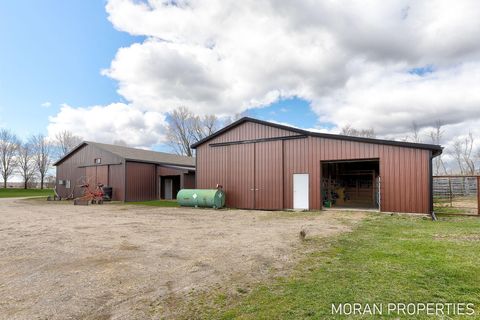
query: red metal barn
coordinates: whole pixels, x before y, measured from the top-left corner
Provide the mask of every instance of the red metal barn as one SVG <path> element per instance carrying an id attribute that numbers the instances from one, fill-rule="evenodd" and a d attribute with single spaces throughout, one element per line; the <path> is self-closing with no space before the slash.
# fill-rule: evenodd
<path id="1" fill-rule="evenodd" d="M 243 118 L 192 146 L 196 151 L 196 188 L 213 188 L 218 184 L 223 185 L 226 194 L 227 206 L 236 208 L 277 210 L 282 209 L 303 209 L 316 210 L 325 207 L 350 208 L 369 208 L 387 212 L 431 213 L 432 207 L 432 158 L 442 153 L 442 148 L 437 145 L 432 145 L 317 133 L 249 118 Z"/>
<path id="2" fill-rule="evenodd" d="M 73 193 L 76 198 L 82 194 L 79 184 L 86 180 L 93 184 L 100 183 L 113 188 L 113 200 L 124 201 L 142 201 L 160 199 L 175 199 L 177 192 L 182 188 L 193 188 L 195 184 L 195 159 L 191 157 L 181 156 L 165 153 L 85 141 L 61 159 L 55 163 L 56 169 L 56 188 L 60 196 L 66 197 Z"/>

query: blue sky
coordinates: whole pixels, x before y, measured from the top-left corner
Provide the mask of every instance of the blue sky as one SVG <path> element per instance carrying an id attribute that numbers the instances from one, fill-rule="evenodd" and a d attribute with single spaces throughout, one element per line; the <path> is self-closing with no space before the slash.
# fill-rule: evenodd
<path id="1" fill-rule="evenodd" d="M 480 76 L 480 43 L 478 39 L 480 2 L 471 0 L 461 4 L 433 0 L 427 3 L 404 0 L 392 2 L 377 1 L 327 2 L 265 0 L 261 11 L 256 1 L 214 0 L 172 6 L 167 3 L 132 0 L 13 0 L 0 2 L 0 126 L 10 128 L 23 138 L 38 131 L 52 135 L 61 130 L 69 130 L 87 139 L 110 143 L 119 138 L 133 146 L 166 150 L 164 119 L 166 113 L 183 105 L 194 112 L 227 115 L 246 112 L 251 116 L 306 128 L 326 129 L 335 133 L 348 124 L 360 129 L 374 128 L 378 136 L 409 140 L 414 120 L 420 127 L 422 142 L 430 142 L 430 130 L 439 121 L 444 124 L 443 144 L 447 147 L 470 132 L 480 137 L 480 93 L 477 82 Z M 277 94 L 293 97 L 262 108 L 249 109 L 250 106 L 273 101 Z M 319 123 L 319 114 L 330 123 Z M 108 76 L 100 75 L 106 68 Z M 49 101 L 50 107 L 41 106 Z"/>
<path id="2" fill-rule="evenodd" d="M 333 124 L 325 123 L 318 123 L 316 114 L 311 110 L 309 101 L 297 98 L 291 98 L 289 99 L 285 99 L 260 109 L 251 109 L 248 113 L 248 115 L 266 121 L 273 121 L 288 124 L 302 128 L 331 128 Z"/>
<path id="3" fill-rule="evenodd" d="M 117 31 L 108 20 L 104 1 L 56 0 L 35 1 L 17 0 L 0 2 L 0 36 L 2 43 L 0 54 L 0 126 L 14 130 L 22 139 L 39 132 L 46 133 L 49 117 L 57 114 L 62 104 L 77 106 L 105 105 L 116 102 L 126 102 L 116 91 L 118 82 L 101 74 L 101 70 L 108 68 L 118 49 L 142 41 L 143 37 L 135 37 L 123 32 Z M 316 127 L 316 115 L 310 110 L 308 101 L 292 98 L 271 105 L 265 108 L 250 110 L 249 115 L 262 119 L 288 123 L 305 128 Z M 160 145 L 156 145 L 156 149 L 167 149 Z"/>
<path id="4" fill-rule="evenodd" d="M 0 60 L 0 125 L 15 131 L 20 136 L 25 137 L 33 133 L 41 132 L 46 133 L 48 117 L 57 113 L 61 104 L 66 103 L 71 105 L 84 106 L 110 103 L 124 100 L 116 93 L 116 82 L 100 74 L 101 69 L 108 68 L 118 48 L 139 40 L 125 33 L 116 31 L 107 19 L 104 1 L 90 0 L 54 0 L 36 1 L 16 0 L 0 2 L 0 37 L 1 41 Z M 51 102 L 51 107 L 41 107 L 43 102 Z"/>

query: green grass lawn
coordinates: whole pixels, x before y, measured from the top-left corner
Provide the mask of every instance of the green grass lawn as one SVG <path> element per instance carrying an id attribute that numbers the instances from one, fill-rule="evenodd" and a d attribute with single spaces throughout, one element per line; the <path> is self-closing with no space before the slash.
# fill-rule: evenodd
<path id="1" fill-rule="evenodd" d="M 53 189 L 23 189 L 11 188 L 3 189 L 5 188 L 0 188 L 0 198 L 24 197 L 29 197 L 44 196 L 46 197 L 50 195 L 54 195 Z"/>
<path id="2" fill-rule="evenodd" d="M 466 217 L 445 217 L 434 223 L 427 218 L 373 214 L 351 233 L 344 234 L 325 243 L 317 239 L 312 239 L 304 243 L 311 251 L 290 275 L 233 296 L 221 292 L 209 297 L 192 308 L 192 313 L 201 318 L 232 319 L 346 319 L 350 316 L 331 316 L 331 303 L 387 303 L 467 302 L 474 303 L 477 314 L 480 314 L 480 218 Z M 394 314 L 383 318 L 399 318 Z M 424 315 L 413 318 L 434 318 Z M 400 318 L 412 318 L 401 314 Z"/>
<path id="3" fill-rule="evenodd" d="M 179 207 L 179 206 L 176 200 L 151 200 L 153 201 L 134 202 L 129 202 L 126 204 L 139 205 L 153 206 L 160 207 Z"/>
<path id="4" fill-rule="evenodd" d="M 434 212 L 437 214 L 468 214 L 470 210 L 466 210 L 466 209 L 452 207 L 446 206 L 435 206 L 434 208 Z"/>

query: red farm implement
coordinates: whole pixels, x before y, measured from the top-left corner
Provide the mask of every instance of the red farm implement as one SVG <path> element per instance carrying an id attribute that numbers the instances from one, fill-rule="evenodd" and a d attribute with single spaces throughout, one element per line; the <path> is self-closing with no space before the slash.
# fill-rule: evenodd
<path id="1" fill-rule="evenodd" d="M 79 186 L 83 189 L 83 196 L 82 196 L 78 198 L 74 199 L 74 205 L 80 205 L 99 204 L 103 204 L 105 194 L 103 190 L 103 184 L 97 184 L 94 188 L 91 183 L 86 183 Z"/>

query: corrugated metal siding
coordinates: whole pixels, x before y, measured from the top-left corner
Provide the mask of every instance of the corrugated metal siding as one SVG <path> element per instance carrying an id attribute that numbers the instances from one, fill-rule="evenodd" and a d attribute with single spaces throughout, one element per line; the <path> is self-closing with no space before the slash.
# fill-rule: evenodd
<path id="1" fill-rule="evenodd" d="M 126 201 L 144 201 L 157 199 L 156 174 L 156 165 L 143 163 L 133 162 L 128 161 L 126 164 Z"/>
<path id="2" fill-rule="evenodd" d="M 255 176 L 255 190 L 254 194 L 255 200 L 255 209 L 281 209 L 284 207 L 283 200 L 283 174 L 282 155 L 283 151 L 282 145 L 282 141 L 269 142 L 255 143 L 255 160 L 254 164 Z"/>
<path id="3" fill-rule="evenodd" d="M 159 180 L 161 176 L 180 176 L 180 188 L 192 189 L 195 188 L 195 173 L 192 171 L 187 170 L 183 169 L 178 169 L 169 167 L 159 166 L 161 165 L 157 166 L 157 176 L 159 176 Z"/>
<path id="4" fill-rule="evenodd" d="M 195 174 L 193 173 L 189 173 L 184 175 L 184 184 L 183 188 L 187 189 L 191 189 L 195 188 Z"/>
<path id="5" fill-rule="evenodd" d="M 217 154 L 227 154 L 227 158 L 226 167 L 222 166 L 224 174 L 217 179 L 210 182 L 209 186 L 214 188 L 217 183 L 223 185 L 225 190 L 232 190 L 226 198 L 226 205 L 230 207 L 243 208 L 254 208 L 254 185 L 253 181 L 254 177 L 254 168 L 253 164 L 254 158 L 254 144 L 246 144 L 244 145 L 234 145 L 226 147 L 214 148 Z M 221 155 L 213 155 L 221 159 Z M 197 176 L 197 188 L 198 186 L 198 174 Z"/>
<path id="6" fill-rule="evenodd" d="M 109 184 L 109 166 L 97 166 L 97 174 L 96 179 L 97 177 L 97 183 L 104 184 L 102 185 L 108 186 Z"/>
<path id="7" fill-rule="evenodd" d="M 109 184 L 112 188 L 112 196 L 113 200 L 118 201 L 125 201 L 125 164 L 120 165 L 113 165 L 109 166 Z"/>
<path id="8" fill-rule="evenodd" d="M 206 143 L 206 145 L 210 144 L 227 142 L 245 140 L 268 138 L 286 136 L 300 135 L 297 133 L 256 123 L 246 122 L 211 140 Z"/>
<path id="9" fill-rule="evenodd" d="M 88 167 L 86 168 L 86 172 L 85 174 L 87 182 L 93 185 L 96 185 L 97 178 L 96 175 L 97 170 L 97 166 L 92 166 L 94 167 Z"/>
<path id="10" fill-rule="evenodd" d="M 234 145 L 219 147 L 210 147 L 210 143 L 247 140 L 275 136 L 274 130 L 261 129 L 260 124 L 246 123 L 234 129 L 234 134 L 228 132 L 197 148 L 197 188 L 212 188 L 218 183 L 224 186 L 227 196 L 227 206 L 241 208 L 255 208 L 257 203 L 264 208 L 277 208 L 279 198 L 283 198 L 283 208 L 293 208 L 293 173 L 308 173 L 310 177 L 310 209 L 321 209 L 321 199 L 320 184 L 321 178 L 320 161 L 367 159 L 379 159 L 381 183 L 381 211 L 429 213 L 430 186 L 430 174 L 429 169 L 430 151 L 427 150 L 316 137 L 300 139 Z M 251 190 L 255 187 L 255 183 L 263 187 L 262 191 L 255 191 L 255 202 Z M 289 136 L 291 132 L 281 132 L 279 136 Z M 278 149 L 283 149 L 283 158 L 278 155 Z M 258 156 L 253 156 L 258 150 Z M 279 166 L 284 169 L 279 171 Z M 253 132 L 247 130 L 249 127 Z"/>
<path id="11" fill-rule="evenodd" d="M 86 168 L 83 166 L 90 166 L 94 165 L 94 158 L 102 158 L 102 164 L 115 163 L 120 163 L 122 159 L 108 152 L 102 150 L 90 145 L 86 145 L 78 150 L 64 161 L 56 167 L 56 177 L 57 191 L 62 198 L 70 195 L 72 189 L 68 189 L 66 189 L 64 185 L 59 185 L 57 180 L 70 180 L 72 188 L 75 186 L 75 197 L 82 196 L 82 191 L 77 185 L 83 181 L 82 177 L 86 177 Z"/>
<path id="12" fill-rule="evenodd" d="M 95 186 L 98 184 L 109 185 L 109 167 L 108 165 L 104 165 L 102 166 L 97 166 L 87 167 L 85 176 L 86 175 L 90 183 Z"/>
<path id="13" fill-rule="evenodd" d="M 188 170 L 177 169 L 168 167 L 158 166 L 157 167 L 157 175 L 163 176 L 176 175 L 180 175 L 184 173 L 188 172 Z"/>

